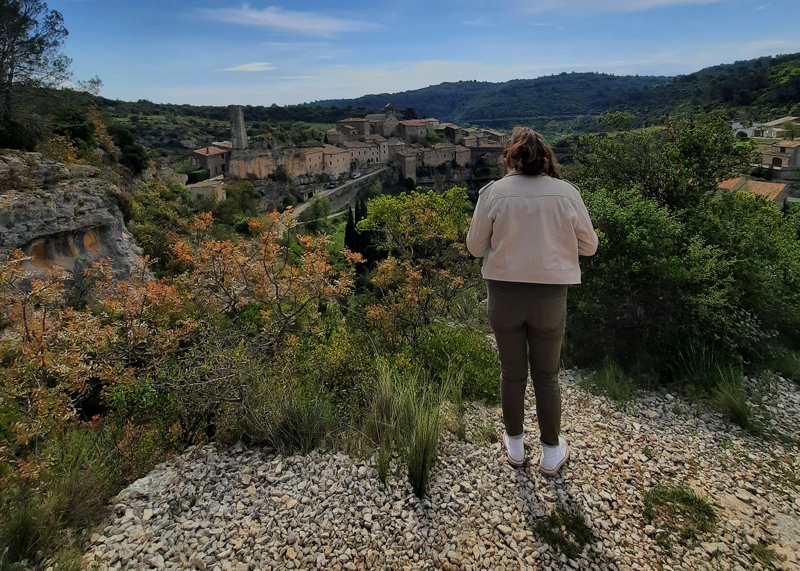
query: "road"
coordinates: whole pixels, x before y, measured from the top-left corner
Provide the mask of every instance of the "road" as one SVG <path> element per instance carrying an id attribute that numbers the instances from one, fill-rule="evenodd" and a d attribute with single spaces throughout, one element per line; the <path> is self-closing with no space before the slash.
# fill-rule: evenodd
<path id="1" fill-rule="evenodd" d="M 326 189 L 314 195 L 314 197 L 322 197 L 331 195 L 331 194 L 339 192 L 349 186 L 360 183 L 366 180 L 375 178 L 375 177 L 389 168 L 390 167 L 384 167 L 372 172 L 364 174 L 357 179 L 349 179 L 344 183 L 332 189 Z M 295 215 L 299 216 L 301 212 L 305 209 L 310 201 L 308 202 L 297 205 L 293 210 Z"/>

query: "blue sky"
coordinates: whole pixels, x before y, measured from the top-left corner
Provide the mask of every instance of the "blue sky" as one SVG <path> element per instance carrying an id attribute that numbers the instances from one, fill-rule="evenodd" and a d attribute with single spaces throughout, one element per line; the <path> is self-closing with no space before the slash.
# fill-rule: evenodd
<path id="1" fill-rule="evenodd" d="M 69 34 L 64 51 L 72 60 L 75 80 L 98 76 L 104 81 L 102 96 L 127 100 L 147 99 L 158 102 L 224 105 L 230 104 L 279 105 L 420 88 L 446 81 L 471 80 L 502 81 L 572 71 L 667 75 L 693 72 L 705 66 L 762 56 L 800 52 L 800 1 L 791 0 L 404 0 L 397 2 L 342 0 L 334 3 L 311 0 L 230 2 L 222 0 L 48 0 L 49 7 L 63 13 Z"/>

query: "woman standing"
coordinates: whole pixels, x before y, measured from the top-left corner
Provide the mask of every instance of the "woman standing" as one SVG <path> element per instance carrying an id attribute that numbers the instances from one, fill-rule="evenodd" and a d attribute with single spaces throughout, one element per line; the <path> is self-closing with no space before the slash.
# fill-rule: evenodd
<path id="1" fill-rule="evenodd" d="M 481 190 L 467 238 L 468 249 L 475 256 L 484 258 L 482 273 L 488 284 L 488 317 L 496 338 L 501 365 L 501 401 L 505 429 L 504 440 L 509 462 L 518 467 L 525 461 L 523 437 L 524 400 L 529 363 L 535 397 L 542 450 L 538 469 L 546 475 L 554 475 L 569 458 L 569 443 L 560 436 L 561 400 L 558 379 L 561 345 L 565 327 L 567 285 L 580 283 L 579 255 L 590 256 L 597 250 L 598 241 L 590 217 L 577 188 L 560 179 L 559 166 L 551 150 L 540 135 L 528 127 L 516 127 L 503 153 L 506 175 Z"/>

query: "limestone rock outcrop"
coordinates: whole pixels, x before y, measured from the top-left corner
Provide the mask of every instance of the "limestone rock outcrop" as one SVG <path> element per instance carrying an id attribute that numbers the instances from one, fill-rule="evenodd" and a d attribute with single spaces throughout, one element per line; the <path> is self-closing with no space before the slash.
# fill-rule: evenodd
<path id="1" fill-rule="evenodd" d="M 140 260 L 142 253 L 125 227 L 122 214 L 114 199 L 119 190 L 115 185 L 99 177 L 99 169 L 89 166 L 69 166 L 46 159 L 41 154 L 1 151 L 0 156 L 0 258 L 19 248 L 31 259 L 26 262 L 26 268 L 34 276 L 43 274 L 49 268 L 56 267 L 71 272 L 81 272 L 93 262 L 103 258 L 110 258 L 117 278 L 125 278 L 141 267 Z"/>

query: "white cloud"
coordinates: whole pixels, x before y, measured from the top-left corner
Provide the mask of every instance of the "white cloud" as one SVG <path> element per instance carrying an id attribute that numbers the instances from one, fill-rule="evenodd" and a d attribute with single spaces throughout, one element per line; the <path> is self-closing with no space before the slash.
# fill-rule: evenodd
<path id="1" fill-rule="evenodd" d="M 262 10 L 254 9 L 247 4 L 240 8 L 200 9 L 201 14 L 208 19 L 247 26 L 263 27 L 280 31 L 291 32 L 317 36 L 328 37 L 347 32 L 360 32 L 378 29 L 380 25 L 374 23 L 333 17 L 318 13 L 293 11 L 274 6 L 268 7 Z"/>
<path id="2" fill-rule="evenodd" d="M 265 62 L 258 62 L 254 63 L 250 63 L 223 69 L 220 71 L 239 72 L 264 72 L 271 71 L 276 69 L 272 64 Z"/>
<path id="3" fill-rule="evenodd" d="M 600 13 L 617 12 L 634 12 L 662 7 L 685 5 L 695 5 L 710 4 L 727 1 L 728 0 L 517 0 L 515 4 L 526 11 L 535 13 L 550 12 L 565 13 L 569 15 L 592 15 Z"/>

